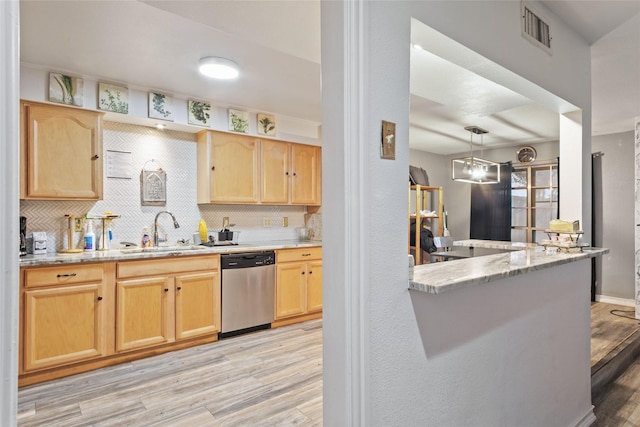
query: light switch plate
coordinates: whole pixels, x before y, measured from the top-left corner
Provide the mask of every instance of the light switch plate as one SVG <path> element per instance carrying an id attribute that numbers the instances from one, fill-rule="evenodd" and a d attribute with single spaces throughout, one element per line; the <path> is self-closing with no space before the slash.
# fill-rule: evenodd
<path id="1" fill-rule="evenodd" d="M 382 121 L 381 144 L 381 158 L 395 160 L 395 143 L 396 139 L 395 136 L 396 124 L 391 122 Z"/>

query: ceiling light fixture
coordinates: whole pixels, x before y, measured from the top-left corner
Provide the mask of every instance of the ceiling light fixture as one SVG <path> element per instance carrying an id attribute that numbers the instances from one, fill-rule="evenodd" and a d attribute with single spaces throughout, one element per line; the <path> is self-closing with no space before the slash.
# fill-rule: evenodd
<path id="1" fill-rule="evenodd" d="M 480 157 L 474 157 L 473 152 L 473 134 L 480 135 L 481 140 L 480 145 L 481 149 L 480 156 L 482 156 L 483 142 L 483 136 L 487 131 L 476 126 L 469 126 L 464 129 L 470 132 L 470 155 L 466 157 L 452 159 L 452 180 L 457 181 L 479 184 L 494 184 L 500 182 L 500 164 Z"/>
<path id="2" fill-rule="evenodd" d="M 217 57 L 205 57 L 200 59 L 199 64 L 199 71 L 204 75 L 212 78 L 221 79 L 233 79 L 237 78 L 239 74 L 239 70 L 238 66 L 235 62 L 225 58 Z"/>

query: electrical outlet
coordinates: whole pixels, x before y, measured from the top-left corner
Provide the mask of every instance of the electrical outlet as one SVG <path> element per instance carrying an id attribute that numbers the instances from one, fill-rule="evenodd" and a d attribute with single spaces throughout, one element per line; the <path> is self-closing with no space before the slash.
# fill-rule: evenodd
<path id="1" fill-rule="evenodd" d="M 282 226 L 284 227 L 288 227 L 289 223 L 288 217 L 283 217 L 283 222 Z"/>
<path id="2" fill-rule="evenodd" d="M 74 218 L 75 225 L 74 223 L 75 232 L 82 232 L 83 230 L 83 218 Z"/>
<path id="3" fill-rule="evenodd" d="M 272 219 L 269 217 L 263 217 L 263 227 L 271 227 L 272 225 Z"/>

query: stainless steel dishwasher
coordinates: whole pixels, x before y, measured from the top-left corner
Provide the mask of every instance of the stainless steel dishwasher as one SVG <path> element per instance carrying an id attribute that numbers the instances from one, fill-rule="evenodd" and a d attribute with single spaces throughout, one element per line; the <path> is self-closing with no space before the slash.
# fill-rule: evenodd
<path id="1" fill-rule="evenodd" d="M 221 329 L 220 338 L 231 336 L 260 329 L 267 329 L 274 320 L 275 270 L 275 254 L 272 250 L 264 252 L 256 252 L 221 255 L 221 317 Z"/>

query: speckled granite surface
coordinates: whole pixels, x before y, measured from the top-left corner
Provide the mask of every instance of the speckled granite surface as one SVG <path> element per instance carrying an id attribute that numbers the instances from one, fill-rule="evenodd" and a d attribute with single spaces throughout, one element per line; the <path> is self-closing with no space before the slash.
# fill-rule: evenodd
<path id="1" fill-rule="evenodd" d="M 544 252 L 542 247 L 534 244 L 522 244 L 507 242 L 476 240 L 465 240 L 454 243 L 454 246 L 461 246 L 510 250 L 508 252 L 444 262 L 425 264 L 414 267 L 413 278 L 409 278 L 409 289 L 434 294 L 439 294 L 457 289 L 461 289 L 530 272 L 594 257 L 608 253 L 609 249 L 601 248 L 585 248 L 583 252 L 577 253 L 555 253 L 551 254 Z"/>
<path id="2" fill-rule="evenodd" d="M 73 263 L 113 261 L 159 258 L 170 256 L 185 256 L 250 252 L 292 248 L 313 247 L 322 246 L 322 241 L 303 241 L 291 240 L 289 241 L 278 241 L 238 244 L 240 245 L 210 247 L 189 245 L 181 247 L 182 246 L 161 247 L 159 251 L 155 248 L 148 248 L 144 250 L 133 249 L 86 252 L 71 254 L 49 253 L 45 255 L 28 255 L 20 258 L 20 267 L 27 267 Z"/>

